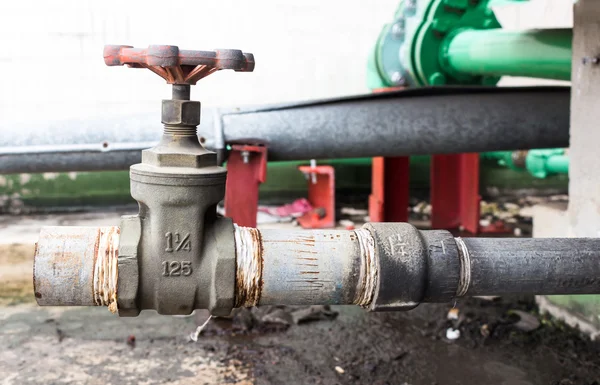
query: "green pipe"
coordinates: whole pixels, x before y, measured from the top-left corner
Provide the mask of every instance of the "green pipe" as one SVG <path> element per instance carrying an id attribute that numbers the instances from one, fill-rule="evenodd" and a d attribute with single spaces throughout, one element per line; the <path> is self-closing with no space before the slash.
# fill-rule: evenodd
<path id="1" fill-rule="evenodd" d="M 550 175 L 557 174 L 568 174 L 569 166 L 569 158 L 562 149 L 547 149 L 545 150 L 531 150 L 527 153 L 526 162 L 525 160 L 526 169 L 534 176 L 538 178 L 544 178 Z"/>
<path id="2" fill-rule="evenodd" d="M 479 30 L 469 29 L 461 29 L 450 34 L 441 47 L 441 64 L 445 71 L 458 75 L 495 76 L 518 76 L 562 80 L 570 80 L 571 70 L 572 29 L 553 29 L 518 31 L 508 31 L 500 29 Z"/>
<path id="3" fill-rule="evenodd" d="M 569 167 L 569 157 L 566 155 L 557 155 L 549 158 L 546 166 L 548 170 L 552 173 L 568 173 Z"/>

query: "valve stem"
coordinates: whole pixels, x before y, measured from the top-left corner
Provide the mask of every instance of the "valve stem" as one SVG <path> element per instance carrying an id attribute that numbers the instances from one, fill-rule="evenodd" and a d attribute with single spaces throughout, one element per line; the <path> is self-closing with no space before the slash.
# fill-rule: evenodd
<path id="1" fill-rule="evenodd" d="M 173 84 L 172 87 L 172 99 L 175 100 L 190 100 L 191 94 L 191 86 L 187 84 Z"/>

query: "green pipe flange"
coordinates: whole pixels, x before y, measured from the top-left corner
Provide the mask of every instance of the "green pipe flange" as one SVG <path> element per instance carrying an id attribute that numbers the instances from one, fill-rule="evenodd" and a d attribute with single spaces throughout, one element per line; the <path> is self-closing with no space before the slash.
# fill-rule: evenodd
<path id="1" fill-rule="evenodd" d="M 445 70 L 443 63 L 444 43 L 448 35 L 465 28 L 478 29 L 489 29 L 501 27 L 492 10 L 488 8 L 489 0 L 402 0 L 396 12 L 394 22 L 386 25 L 380 35 L 375 50 L 375 61 L 379 74 L 388 86 L 399 86 L 403 85 L 420 86 L 452 84 L 471 85 L 492 85 L 498 83 L 499 77 L 470 76 Z"/>
<path id="2" fill-rule="evenodd" d="M 420 85 L 462 84 L 467 85 L 494 85 L 500 80 L 497 76 L 492 78 L 468 75 L 457 73 L 452 73 L 444 69 L 442 64 L 445 38 L 450 35 L 466 28 L 473 29 L 492 29 L 501 27 L 492 10 L 488 8 L 488 1 L 475 2 L 467 0 L 434 0 L 418 36 L 415 40 L 416 45 L 413 54 L 418 72 Z"/>
<path id="3" fill-rule="evenodd" d="M 412 80 L 415 75 L 410 53 L 414 35 L 420 26 L 420 22 L 425 16 L 428 11 L 431 4 L 431 1 L 409 0 L 401 0 L 395 13 L 393 22 L 384 26 L 377 41 L 375 48 L 374 58 L 377 65 L 378 74 L 387 86 L 399 86 L 416 85 Z"/>
<path id="4" fill-rule="evenodd" d="M 405 68 L 400 64 L 399 53 L 405 41 L 404 9 L 404 1 L 400 1 L 399 5 L 395 13 L 395 21 L 384 26 L 377 40 L 373 56 L 376 65 L 377 73 L 377 77 L 381 78 L 385 86 L 403 86 L 407 85 L 408 75 Z M 372 79 L 368 83 L 373 84 Z"/>

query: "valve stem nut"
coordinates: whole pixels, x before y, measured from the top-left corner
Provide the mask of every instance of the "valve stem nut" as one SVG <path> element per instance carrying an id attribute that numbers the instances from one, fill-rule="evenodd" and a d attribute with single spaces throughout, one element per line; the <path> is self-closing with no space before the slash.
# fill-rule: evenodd
<path id="1" fill-rule="evenodd" d="M 200 123 L 200 115 L 201 103 L 197 101 L 168 99 L 162 101 L 162 111 L 161 120 L 164 125 L 184 126 L 190 126 L 197 127 Z"/>

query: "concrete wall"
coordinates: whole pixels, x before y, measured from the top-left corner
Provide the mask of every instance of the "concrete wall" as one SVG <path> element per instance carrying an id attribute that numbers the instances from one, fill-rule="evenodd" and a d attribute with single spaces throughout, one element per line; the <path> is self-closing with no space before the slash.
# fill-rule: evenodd
<path id="1" fill-rule="evenodd" d="M 600 95 L 600 91 L 596 86 L 600 80 L 600 67 L 582 63 L 582 58 L 600 55 L 600 3 L 596 0 L 579 0 L 573 7 L 574 27 L 571 106 L 569 189 L 569 208 L 552 206 L 538 207 L 534 215 L 534 237 L 600 237 L 600 159 L 597 148 L 600 137 L 598 126 L 600 115 L 597 105 Z M 575 296 L 551 296 L 539 299 L 540 306 L 571 324 L 576 325 L 594 337 L 600 336 L 600 295 L 577 295 Z"/>
<path id="2" fill-rule="evenodd" d="M 597 86 L 600 82 L 600 66 L 582 64 L 582 58 L 600 55 L 600 2 L 593 0 L 581 0 L 574 6 L 575 12 L 575 21 L 573 50 L 572 85 L 570 156 L 570 185 L 569 220 L 573 236 L 586 237 L 596 237 L 600 236 L 600 163 L 600 157 L 598 153 L 598 143 L 600 143 L 600 131 L 598 127 L 600 119 L 600 109 L 598 109 L 598 100 L 600 100 L 600 90 Z"/>

